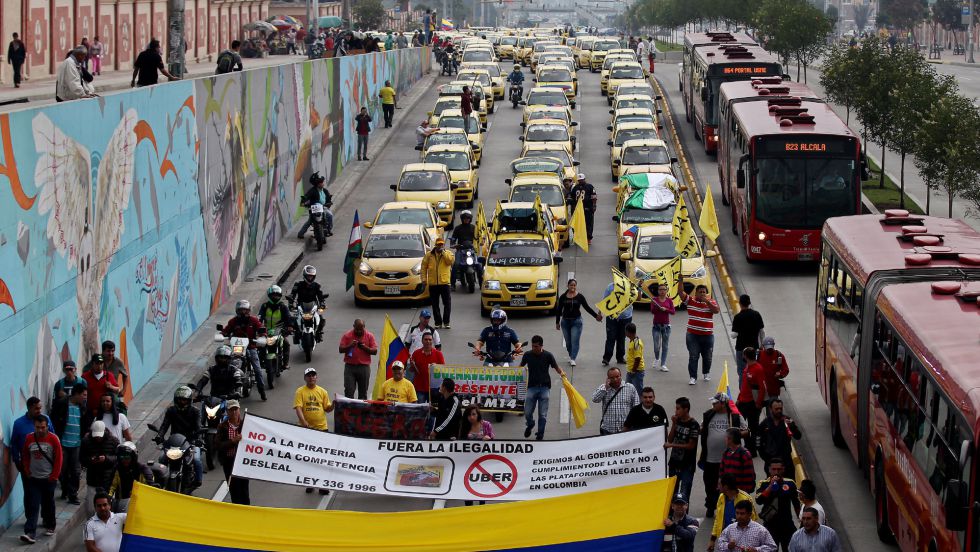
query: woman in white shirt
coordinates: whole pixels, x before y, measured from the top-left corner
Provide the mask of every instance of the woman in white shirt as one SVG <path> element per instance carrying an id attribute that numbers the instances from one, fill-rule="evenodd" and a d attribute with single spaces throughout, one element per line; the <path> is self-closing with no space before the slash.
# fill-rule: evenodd
<path id="1" fill-rule="evenodd" d="M 104 422 L 107 429 L 120 443 L 133 440 L 131 432 L 131 424 L 125 414 L 119 412 L 116 407 L 113 395 L 106 393 L 100 399 L 99 415 L 95 418 Z"/>

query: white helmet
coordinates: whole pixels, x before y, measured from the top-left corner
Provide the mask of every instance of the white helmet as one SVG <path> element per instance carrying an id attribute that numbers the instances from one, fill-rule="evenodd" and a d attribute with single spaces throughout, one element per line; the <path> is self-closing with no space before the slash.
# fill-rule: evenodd
<path id="1" fill-rule="evenodd" d="M 242 309 L 249 310 L 251 310 L 250 302 L 246 299 L 242 299 L 237 302 L 236 307 L 235 306 L 236 312 Z"/>
<path id="2" fill-rule="evenodd" d="M 460 213 L 460 217 L 468 217 L 472 218 L 472 212 L 469 210 L 464 210 Z"/>
<path id="3" fill-rule="evenodd" d="M 316 279 L 317 269 L 312 265 L 305 265 L 303 271 L 303 276 L 306 281 L 311 282 Z"/>

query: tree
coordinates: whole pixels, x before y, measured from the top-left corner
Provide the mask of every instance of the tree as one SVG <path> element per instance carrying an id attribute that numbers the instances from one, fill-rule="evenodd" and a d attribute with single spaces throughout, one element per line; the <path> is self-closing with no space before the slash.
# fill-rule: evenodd
<path id="1" fill-rule="evenodd" d="M 836 5 L 832 4 L 828 4 L 825 12 L 827 17 L 832 23 L 833 26 L 832 30 L 836 29 L 839 21 L 840 17 L 839 11 Z"/>
<path id="2" fill-rule="evenodd" d="M 804 82 L 807 81 L 807 67 L 813 62 L 827 49 L 827 37 L 833 29 L 834 21 L 828 18 L 821 9 L 816 8 L 808 3 L 800 3 L 793 11 L 792 18 L 798 31 L 790 35 L 790 41 L 794 48 L 794 56 L 797 62 L 797 81 L 799 81 L 801 63 L 803 67 Z"/>
<path id="3" fill-rule="evenodd" d="M 852 7 L 853 18 L 858 32 L 862 32 L 869 23 L 871 11 L 871 7 L 869 3 L 863 3 L 859 4 L 853 4 Z"/>
<path id="4" fill-rule="evenodd" d="M 839 44 L 831 47 L 826 56 L 820 78 L 820 83 L 830 101 L 844 106 L 846 111 L 846 121 L 849 125 L 851 110 L 857 100 L 858 89 L 862 71 L 859 65 L 859 51 L 844 44 Z"/>
<path id="5" fill-rule="evenodd" d="M 884 187 L 885 159 L 893 120 L 897 115 L 898 105 L 897 98 L 890 93 L 909 77 L 907 67 L 898 65 L 907 59 L 901 54 L 907 49 L 901 48 L 889 49 L 886 43 L 873 35 L 862 41 L 858 51 L 858 62 L 863 71 L 863 75 L 855 77 L 858 83 L 855 105 L 857 116 L 863 127 L 865 137 L 882 147 L 880 187 Z"/>
<path id="6" fill-rule="evenodd" d="M 756 12 L 753 21 L 766 49 L 776 54 L 782 61 L 784 67 L 788 65 L 790 58 L 795 50 L 794 35 L 799 32 L 792 15 L 803 0 L 763 0 Z"/>
<path id="7" fill-rule="evenodd" d="M 939 26 L 948 31 L 962 30 L 963 29 L 960 3 L 956 0 L 937 0 L 931 9 L 931 20 L 933 24 L 933 36 L 936 37 L 935 27 Z M 949 33 L 956 41 L 956 33 Z"/>
<path id="8" fill-rule="evenodd" d="M 957 194 L 961 194 L 971 202 L 972 206 L 980 206 L 976 203 L 980 195 L 978 188 L 980 181 L 980 164 L 975 153 L 980 147 L 980 113 L 969 98 L 954 92 L 935 98 L 920 126 L 917 136 L 919 142 L 915 165 L 929 188 L 945 190 L 948 200 L 948 216 L 952 217 L 953 200 Z"/>
<path id="9" fill-rule="evenodd" d="M 901 29 L 910 30 L 918 23 L 922 21 L 925 17 L 927 9 L 927 5 L 925 0 L 880 0 L 879 6 L 878 25 L 890 25 Z"/>
<path id="10" fill-rule="evenodd" d="M 380 29 L 387 24 L 388 16 L 383 4 L 380 0 L 359 0 L 354 7 L 354 17 L 359 28 L 364 29 Z"/>

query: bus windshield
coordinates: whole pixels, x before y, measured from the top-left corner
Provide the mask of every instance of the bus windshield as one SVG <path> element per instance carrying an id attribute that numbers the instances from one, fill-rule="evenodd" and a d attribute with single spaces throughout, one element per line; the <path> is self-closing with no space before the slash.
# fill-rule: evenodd
<path id="1" fill-rule="evenodd" d="M 855 159 L 815 157 L 793 158 L 759 158 L 756 162 L 755 207 L 756 218 L 766 224 L 781 228 L 820 228 L 828 217 L 852 214 L 856 211 L 856 164 Z"/>

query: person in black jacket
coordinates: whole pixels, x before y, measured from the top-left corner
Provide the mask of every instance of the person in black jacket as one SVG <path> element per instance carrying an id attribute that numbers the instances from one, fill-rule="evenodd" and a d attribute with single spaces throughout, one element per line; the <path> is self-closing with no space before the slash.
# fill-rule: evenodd
<path id="1" fill-rule="evenodd" d="M 192 391 L 189 386 L 181 385 L 175 391 L 173 404 L 165 412 L 163 421 L 160 426 L 158 435 L 153 440 L 158 443 L 164 442 L 168 430 L 182 435 L 189 440 L 193 440 L 201 427 L 200 412 L 191 406 L 192 396 Z M 195 451 L 194 461 L 195 479 L 196 485 L 200 486 L 203 480 L 203 465 L 201 461 L 201 450 L 197 447 L 193 447 Z"/>
<path id="2" fill-rule="evenodd" d="M 759 426 L 760 442 L 760 454 L 765 462 L 764 469 L 768 474 L 770 465 L 776 458 L 780 459 L 788 466 L 793 466 L 792 451 L 792 439 L 800 440 L 802 436 L 802 432 L 792 418 L 784 415 L 784 405 L 780 399 L 773 399 L 769 405 L 769 415 Z"/>
<path id="3" fill-rule="evenodd" d="M 23 42 L 20 39 L 18 33 L 13 33 L 12 40 L 9 44 L 7 57 L 8 63 L 12 65 L 13 69 L 13 80 L 15 88 L 19 88 L 22 81 L 21 69 L 26 60 L 26 49 Z"/>
<path id="4" fill-rule="evenodd" d="M 311 186 L 303 196 L 302 201 L 302 205 L 308 208 L 314 203 L 318 203 L 324 206 L 325 228 L 327 237 L 332 236 L 333 213 L 329 208 L 332 204 L 332 196 L 326 189 L 326 178 L 322 176 L 317 172 L 314 172 L 309 179 Z M 309 217 L 298 232 L 298 239 L 305 239 L 305 234 L 312 224 L 312 217 Z"/>
<path id="5" fill-rule="evenodd" d="M 436 407 L 436 419 L 435 424 L 429 435 L 429 439 L 442 440 L 454 440 L 459 433 L 461 418 L 461 401 L 455 393 L 455 381 L 450 378 L 445 378 L 439 388 L 439 395 Z"/>
<path id="6" fill-rule="evenodd" d="M 115 465 L 117 460 L 117 448 L 120 443 L 107 429 L 104 422 L 98 420 L 92 423 L 90 433 L 82 441 L 80 453 L 81 465 L 86 468 L 87 497 L 85 501 L 86 510 L 94 514 L 94 497 L 97 492 L 104 492 L 108 490 L 111 484 Z"/>
<path id="7" fill-rule="evenodd" d="M 295 282 L 292 288 L 288 300 L 291 305 L 297 302 L 301 305 L 316 304 L 317 308 L 323 308 L 325 305 L 325 299 L 327 295 L 323 293 L 322 289 L 319 283 L 315 281 L 317 273 L 317 269 L 312 265 L 306 265 L 303 269 L 303 279 Z M 322 335 L 325 318 L 321 316 L 316 335 L 318 341 L 322 341 Z M 295 335 L 294 343 L 298 343 L 299 331 Z M 295 326 L 299 327 L 299 320 L 295 320 Z"/>

